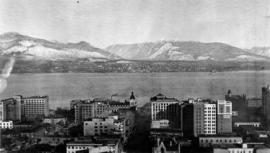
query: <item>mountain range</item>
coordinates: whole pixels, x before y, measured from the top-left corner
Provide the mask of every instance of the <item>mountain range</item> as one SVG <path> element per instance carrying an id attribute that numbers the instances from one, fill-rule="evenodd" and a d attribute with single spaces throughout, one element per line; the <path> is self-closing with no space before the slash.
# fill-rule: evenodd
<path id="1" fill-rule="evenodd" d="M 98 60 L 104 60 L 119 59 L 120 57 L 101 49 L 92 46 L 88 43 L 83 41 L 76 43 L 63 43 L 50 41 L 43 39 L 35 38 L 23 35 L 16 33 L 6 33 L 0 36 L 0 55 L 5 56 L 15 56 L 21 59 L 26 60 L 70 60 L 85 58 L 95 61 Z"/>
<path id="2" fill-rule="evenodd" d="M 0 35 L 0 56 L 15 56 L 20 59 L 25 60 L 50 60 L 54 61 L 86 59 L 90 61 L 99 61 L 118 60 L 122 59 L 129 60 L 167 61 L 205 61 L 209 60 L 214 61 L 268 61 L 270 58 L 270 48 L 264 47 L 263 48 L 257 47 L 250 49 L 242 49 L 227 44 L 214 42 L 212 43 L 206 43 L 187 41 L 188 42 L 178 41 L 166 41 L 152 42 L 133 44 L 118 44 L 109 46 L 104 49 L 97 48 L 84 41 L 76 43 L 64 43 L 37 38 L 19 34 L 19 33 L 10 32 Z"/>
<path id="3" fill-rule="evenodd" d="M 106 48 L 105 50 L 120 56 L 126 59 L 147 60 L 169 60 L 192 61 L 212 60 L 217 61 L 255 61 L 270 60 L 270 51 L 269 54 L 263 54 L 260 52 L 256 52 L 252 50 L 247 50 L 238 48 L 227 44 L 214 42 L 215 43 L 206 43 L 196 42 L 188 41 L 190 42 L 172 41 L 162 41 L 158 42 L 155 42 L 135 44 L 113 45 Z"/>

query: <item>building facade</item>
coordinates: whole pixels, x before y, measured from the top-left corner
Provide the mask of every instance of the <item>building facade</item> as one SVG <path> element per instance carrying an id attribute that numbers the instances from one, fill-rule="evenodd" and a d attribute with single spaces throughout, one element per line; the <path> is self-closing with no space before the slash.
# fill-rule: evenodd
<path id="1" fill-rule="evenodd" d="M 157 120 L 161 120 L 165 119 L 170 121 L 170 125 L 174 128 L 181 128 L 181 102 L 178 100 L 174 98 L 168 98 L 162 94 L 158 94 L 150 99 L 151 103 L 151 120 L 153 121 Z"/>
<path id="2" fill-rule="evenodd" d="M 93 118 L 87 121 L 84 121 L 84 126 L 83 124 L 84 130 L 84 136 L 89 136 L 108 135 L 117 135 L 121 137 L 124 143 L 125 142 L 126 142 L 129 136 L 134 132 L 135 122 L 135 112 L 132 110 L 122 110 L 109 116 L 105 118 Z"/>
<path id="3" fill-rule="evenodd" d="M 235 144 L 239 144 L 243 143 L 243 141 L 242 137 L 232 136 L 202 136 L 200 137 L 199 138 L 199 146 L 202 147 L 209 147 L 215 145 L 222 145 Z"/>
<path id="4" fill-rule="evenodd" d="M 119 121 L 118 116 L 110 116 L 106 118 L 95 118 L 91 119 L 88 121 L 84 121 L 84 136 L 88 136 L 103 135 L 112 135 L 116 132 L 123 132 L 124 122 L 124 120 L 120 120 Z"/>
<path id="5" fill-rule="evenodd" d="M 38 117 L 44 117 L 48 115 L 49 113 L 49 100 L 48 96 L 41 96 L 43 97 L 38 96 L 28 97 L 24 97 L 19 95 L 17 96 L 13 96 L 13 98 L 12 98 L 1 100 L 0 105 L 0 120 L 4 120 L 2 121 L 8 120 L 15 121 L 28 120 L 32 120 Z"/>
<path id="6" fill-rule="evenodd" d="M 75 153 L 80 151 L 84 151 L 88 153 L 102 153 L 106 152 L 115 153 L 121 153 L 123 150 L 123 148 L 119 139 L 108 139 L 104 140 L 100 140 L 92 141 L 94 140 L 84 141 L 80 141 L 70 142 L 66 144 L 66 153 Z"/>
<path id="7" fill-rule="evenodd" d="M 151 128 L 158 128 L 156 129 L 163 128 L 169 128 L 169 120 L 154 120 L 156 121 L 152 121 L 151 124 Z"/>
<path id="8" fill-rule="evenodd" d="M 206 103 L 208 104 L 204 104 L 204 135 L 215 135 L 216 133 L 216 104 L 212 103 Z"/>
<path id="9" fill-rule="evenodd" d="M 19 96 L 14 96 L 14 98 L 12 98 L 1 100 L 0 105 L 0 120 L 4 121 L 8 120 L 17 121 L 21 121 L 21 104 L 20 100 L 17 100 Z"/>
<path id="10" fill-rule="evenodd" d="M 23 117 L 27 120 L 32 120 L 36 118 L 42 118 L 46 116 L 48 116 L 49 112 L 49 97 L 47 96 L 35 96 L 31 97 L 23 97 L 22 102 L 22 111 Z"/>
<path id="11" fill-rule="evenodd" d="M 232 133 L 232 103 L 230 101 L 222 100 L 218 100 L 217 103 L 217 133 L 220 134 Z"/>
<path id="12" fill-rule="evenodd" d="M 91 118 L 102 117 L 107 117 L 110 113 L 115 112 L 117 112 L 122 109 L 130 109 L 131 107 L 129 102 L 125 102 L 113 101 L 107 99 L 103 99 L 95 98 L 96 99 L 88 100 L 72 101 L 71 104 L 71 109 L 74 109 L 75 115 L 75 123 L 78 124 L 79 124 L 86 120 Z"/>
<path id="13" fill-rule="evenodd" d="M 200 135 L 214 135 L 217 133 L 216 126 L 216 104 L 214 103 L 201 102 L 197 102 L 195 103 L 191 103 L 182 105 L 182 120 L 183 124 L 182 125 L 182 129 L 183 131 L 185 136 L 194 136 L 196 137 Z"/>
<path id="14" fill-rule="evenodd" d="M 255 151 L 255 149 L 251 147 L 247 147 L 249 146 L 246 144 L 242 144 L 240 145 L 233 145 L 227 146 L 220 148 L 215 148 L 213 149 L 213 153 L 257 153 L 257 151 Z"/>
<path id="15" fill-rule="evenodd" d="M 12 129 L 13 127 L 13 122 L 11 121 L 0 121 L 0 128 L 3 129 Z"/>

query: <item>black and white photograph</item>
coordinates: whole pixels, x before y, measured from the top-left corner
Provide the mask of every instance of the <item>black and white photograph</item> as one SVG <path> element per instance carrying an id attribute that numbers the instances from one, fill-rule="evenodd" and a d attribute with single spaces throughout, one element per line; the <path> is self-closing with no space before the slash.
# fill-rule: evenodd
<path id="1" fill-rule="evenodd" d="M 270 153 L 270 0 L 0 0 L 0 153 Z"/>

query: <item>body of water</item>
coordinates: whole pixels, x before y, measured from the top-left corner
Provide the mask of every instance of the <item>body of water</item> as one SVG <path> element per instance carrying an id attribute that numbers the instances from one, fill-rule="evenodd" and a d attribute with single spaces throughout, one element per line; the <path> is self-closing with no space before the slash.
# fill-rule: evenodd
<path id="1" fill-rule="evenodd" d="M 233 94 L 247 94 L 248 97 L 261 97 L 261 87 L 267 84 L 270 84 L 270 71 L 242 71 L 238 72 L 219 72 L 215 73 L 199 72 L 160 73 L 80 73 L 55 73 L 33 74 L 12 74 L 8 79 L 8 86 L 2 94 L 1 92 L 1 99 L 9 98 L 15 95 L 31 96 L 38 95 L 48 95 L 50 100 L 50 108 L 63 107 L 69 107 L 69 102 L 73 99 L 86 99 L 90 97 L 110 97 L 117 94 L 119 97 L 128 98 L 131 91 L 134 91 L 140 106 L 149 101 L 149 98 L 161 92 L 162 93 L 169 97 L 175 97 L 180 99 L 184 98 L 193 97 L 223 99 L 228 90 L 231 89 Z"/>

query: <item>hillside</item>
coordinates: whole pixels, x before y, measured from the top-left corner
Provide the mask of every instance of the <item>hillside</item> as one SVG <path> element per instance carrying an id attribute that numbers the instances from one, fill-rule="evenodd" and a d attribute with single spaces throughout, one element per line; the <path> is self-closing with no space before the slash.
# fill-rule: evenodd
<path id="1" fill-rule="evenodd" d="M 46 40 L 27 36 L 16 33 L 6 33 L 0 36 L 0 55 L 4 56 L 8 56 L 12 55 L 25 60 L 71 60 L 83 58 L 86 58 L 93 61 L 102 59 L 106 60 L 115 59 L 119 59 L 120 57 L 113 54 L 92 46 L 88 43 L 83 41 L 76 43 L 66 43 L 54 42 Z"/>
<path id="2" fill-rule="evenodd" d="M 106 48 L 106 50 L 110 52 L 120 56 L 127 59 L 146 60 L 170 60 L 191 61 L 213 60 L 216 61 L 254 61 L 269 60 L 269 57 L 248 52 L 242 49 L 225 44 L 221 43 L 208 43 L 192 42 L 170 41 L 162 41 L 158 42 L 155 42 L 135 44 L 113 45 Z"/>

